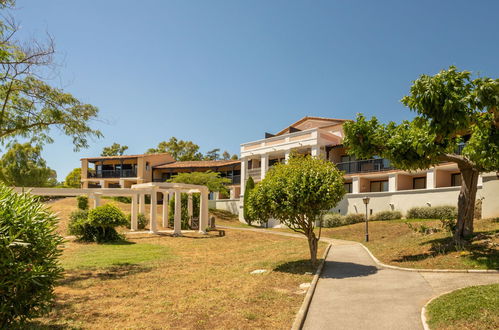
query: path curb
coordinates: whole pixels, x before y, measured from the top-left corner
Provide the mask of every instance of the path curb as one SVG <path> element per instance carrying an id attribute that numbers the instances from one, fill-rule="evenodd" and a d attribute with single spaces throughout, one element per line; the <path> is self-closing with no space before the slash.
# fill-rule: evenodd
<path id="1" fill-rule="evenodd" d="M 463 289 L 464 288 L 459 288 L 457 289 L 445 292 L 433 297 L 425 303 L 426 304 L 422 307 L 421 314 L 421 320 L 424 330 L 430 330 L 430 328 L 427 322 L 426 313 L 426 307 L 433 301 L 438 298 L 442 296 L 450 293 L 455 291 Z"/>
<path id="2" fill-rule="evenodd" d="M 422 272 L 445 273 L 483 273 L 487 274 L 494 273 L 499 273 L 499 270 L 486 269 L 425 269 L 407 268 L 390 265 L 383 263 L 377 259 L 365 245 L 361 243 L 357 243 L 363 247 L 370 256 L 380 267 L 398 270 L 402 271 L 417 272 Z"/>
<path id="3" fill-rule="evenodd" d="M 323 259 L 321 263 L 318 267 L 315 274 L 313 279 L 302 304 L 298 312 L 295 317 L 295 319 L 291 328 L 293 330 L 298 330 L 302 329 L 309 308 L 320 276 L 328 254 L 330 249 L 333 244 L 329 243 L 323 255 Z"/>

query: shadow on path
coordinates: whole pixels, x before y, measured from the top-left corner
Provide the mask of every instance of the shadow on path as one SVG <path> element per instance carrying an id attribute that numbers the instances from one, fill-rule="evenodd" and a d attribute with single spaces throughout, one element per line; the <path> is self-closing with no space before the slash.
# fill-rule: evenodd
<path id="1" fill-rule="evenodd" d="M 358 264 L 349 262 L 329 261 L 325 261 L 325 267 L 321 276 L 321 278 L 329 278 L 340 279 L 356 277 L 362 277 L 372 275 L 378 272 L 378 268 L 374 266 Z"/>

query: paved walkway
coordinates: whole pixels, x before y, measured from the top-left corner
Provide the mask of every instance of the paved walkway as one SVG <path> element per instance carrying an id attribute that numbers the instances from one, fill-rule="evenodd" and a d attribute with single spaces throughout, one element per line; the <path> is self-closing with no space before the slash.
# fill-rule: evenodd
<path id="1" fill-rule="evenodd" d="M 499 273 L 451 273 L 413 272 L 383 268 L 379 267 L 359 243 L 332 239 L 323 239 L 333 244 L 328 255 L 305 321 L 303 329 L 422 329 L 421 316 L 421 309 L 434 296 L 463 287 L 499 282 Z M 304 238 L 300 235 L 261 229 L 228 228 Z"/>
<path id="2" fill-rule="evenodd" d="M 485 273 L 447 273 L 415 272 L 378 268 L 376 264 L 360 244 L 353 242 L 348 244 L 344 241 L 339 243 L 333 241 L 333 245 L 328 255 L 305 321 L 303 329 L 422 329 L 421 310 L 428 300 L 439 294 L 467 286 L 499 282 L 499 274 Z"/>

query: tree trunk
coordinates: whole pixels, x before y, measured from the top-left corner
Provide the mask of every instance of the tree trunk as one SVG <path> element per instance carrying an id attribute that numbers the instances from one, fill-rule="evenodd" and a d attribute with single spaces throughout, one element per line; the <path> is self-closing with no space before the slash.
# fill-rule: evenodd
<path id="1" fill-rule="evenodd" d="M 473 233 L 473 220 L 476 197 L 478 178 L 479 173 L 476 169 L 469 167 L 460 167 L 462 183 L 458 199 L 458 210 L 457 223 L 454 235 L 454 238 L 457 243 L 461 242 L 465 239 L 470 237 Z"/>
<path id="2" fill-rule="evenodd" d="M 317 254 L 318 244 L 318 240 L 313 231 L 310 231 L 307 236 L 309 245 L 310 255 L 312 265 L 315 267 L 317 262 Z"/>

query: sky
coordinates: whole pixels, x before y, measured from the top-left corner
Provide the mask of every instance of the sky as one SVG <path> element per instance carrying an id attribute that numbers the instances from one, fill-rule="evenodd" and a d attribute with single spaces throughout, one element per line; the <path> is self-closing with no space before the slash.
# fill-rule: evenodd
<path id="1" fill-rule="evenodd" d="M 326 1 L 230 0 L 221 1 L 115 0 L 17 0 L 17 7 L 11 13 L 22 28 L 20 38 L 45 38 L 47 31 L 56 41 L 57 76 L 48 82 L 99 108 L 99 119 L 90 124 L 103 132 L 104 138 L 90 140 L 91 147 L 74 153 L 70 138 L 53 131 L 55 143 L 45 146 L 43 156 L 62 181 L 71 169 L 80 166 L 80 158 L 100 155 L 102 148 L 115 142 L 129 146 L 128 154 L 142 153 L 173 136 L 197 143 L 203 152 L 216 148 L 239 154 L 240 144 L 263 138 L 265 132 L 274 133 L 305 116 L 354 119 L 357 113 L 378 117 L 382 122 L 410 119 L 415 115 L 399 102 L 408 93 L 411 83 L 422 74 L 433 74 L 454 64 L 460 69 L 495 78 L 499 77 L 499 1 L 422 0 L 414 1 L 330 0 Z"/>

